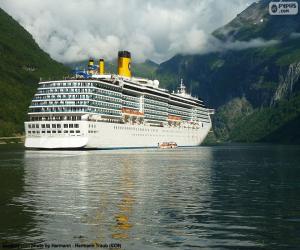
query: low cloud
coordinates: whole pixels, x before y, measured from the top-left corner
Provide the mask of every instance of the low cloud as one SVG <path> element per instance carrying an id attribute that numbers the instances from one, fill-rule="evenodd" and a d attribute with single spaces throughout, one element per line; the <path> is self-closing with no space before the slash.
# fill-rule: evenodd
<path id="1" fill-rule="evenodd" d="M 227 42 L 221 45 L 222 50 L 223 49 L 236 50 L 242 50 L 252 48 L 264 47 L 269 46 L 275 45 L 279 43 L 281 41 L 275 40 L 269 40 L 267 41 L 261 38 L 256 38 L 249 41 L 241 41 Z"/>
<path id="2" fill-rule="evenodd" d="M 295 32 L 291 34 L 290 37 L 291 39 L 295 39 L 300 38 L 300 33 L 297 33 Z"/>
<path id="3" fill-rule="evenodd" d="M 252 46 L 258 46 L 269 43 L 258 39 L 247 43 L 241 42 L 220 45 L 210 34 L 215 29 L 227 23 L 246 7 L 253 0 L 191 0 L 187 1 L 181 0 L 146 0 L 142 1 L 136 0 L 127 1 L 119 0 L 67 0 L 63 1 L 57 0 L 28 0 L 24 1 L 14 0 L 1 0 L 0 6 L 22 24 L 33 36 L 39 45 L 55 59 L 62 62 L 72 62 L 82 60 L 91 56 L 96 58 L 101 57 L 108 59 L 115 58 L 118 50 L 126 49 L 132 52 L 135 61 L 141 61 L 148 59 L 161 62 L 179 53 L 184 53 L 188 54 L 201 53 L 223 48 L 234 49 L 250 48 Z"/>
<path id="4" fill-rule="evenodd" d="M 175 44 L 179 47 L 174 48 L 174 51 L 181 51 L 180 54 L 184 55 L 191 54 L 203 54 L 211 52 L 220 52 L 228 50 L 243 50 L 253 48 L 265 47 L 275 45 L 281 42 L 277 40 L 269 40 L 267 41 L 261 38 L 256 38 L 249 41 L 222 41 L 211 35 L 206 34 L 201 32 L 192 32 L 186 36 L 187 40 L 186 43 L 193 41 L 194 43 L 189 45 L 189 50 L 186 50 L 185 45 L 184 47 L 185 42 L 181 44 Z M 199 37 L 204 38 L 199 40 L 195 39 L 189 40 L 189 36 L 194 36 L 194 38 Z M 197 43 L 196 41 L 202 41 Z M 194 47 L 194 50 L 190 49 Z M 179 48 L 181 45 L 181 50 Z"/>

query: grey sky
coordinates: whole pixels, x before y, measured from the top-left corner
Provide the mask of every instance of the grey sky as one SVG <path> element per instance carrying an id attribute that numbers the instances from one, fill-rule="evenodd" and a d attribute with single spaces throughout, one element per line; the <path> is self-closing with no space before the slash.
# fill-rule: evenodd
<path id="1" fill-rule="evenodd" d="M 33 36 L 39 45 L 55 59 L 62 62 L 71 62 L 85 59 L 91 56 L 96 58 L 101 57 L 108 59 L 115 58 L 118 50 L 123 49 L 131 51 L 136 61 L 142 61 L 148 58 L 158 62 L 164 61 L 178 53 L 192 54 L 205 51 L 208 46 L 210 32 L 231 20 L 249 4 L 252 0 L 141 0 L 63 0 L 1 0 L 0 7 L 2 8 L 20 22 Z"/>

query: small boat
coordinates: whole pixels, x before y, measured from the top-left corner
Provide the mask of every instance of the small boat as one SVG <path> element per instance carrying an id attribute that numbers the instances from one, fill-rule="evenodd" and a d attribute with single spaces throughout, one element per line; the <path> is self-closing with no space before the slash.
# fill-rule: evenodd
<path id="1" fill-rule="evenodd" d="M 177 148 L 178 146 L 176 142 L 162 142 L 164 143 L 159 143 L 158 146 L 159 148 L 164 149 L 168 149 Z"/>

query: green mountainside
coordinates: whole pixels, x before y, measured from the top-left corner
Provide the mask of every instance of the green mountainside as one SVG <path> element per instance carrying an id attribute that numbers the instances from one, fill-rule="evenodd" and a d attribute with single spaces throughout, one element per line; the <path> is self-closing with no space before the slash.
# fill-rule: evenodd
<path id="1" fill-rule="evenodd" d="M 0 9 L 0 95 L 0 136 L 8 136 L 23 132 L 23 123 L 26 118 L 27 109 L 33 96 L 40 78 L 46 79 L 60 77 L 70 71 L 67 67 L 51 59 L 50 56 L 40 49 L 30 34 L 10 16 Z"/>
<path id="2" fill-rule="evenodd" d="M 178 55 L 158 67 L 157 74 L 163 85 L 170 89 L 174 89 L 174 83 L 178 83 L 178 78 L 184 78 L 188 89 L 203 99 L 207 105 L 216 109 L 216 114 L 213 118 L 214 131 L 217 139 L 223 141 L 255 142 L 260 141 L 292 143 L 297 143 L 292 136 L 297 134 L 297 126 L 292 124 L 299 122 L 300 113 L 299 109 L 292 110 L 300 90 L 300 15 L 292 16 L 270 16 L 268 12 L 268 5 L 270 1 L 263 0 L 252 4 L 227 25 L 216 30 L 213 34 L 222 44 L 231 46 L 223 51 L 198 55 Z M 252 46 L 239 48 L 247 44 Z M 283 133 L 285 127 L 290 129 Z M 281 123 L 273 123 L 279 119 Z M 293 110 L 292 115 L 288 111 Z M 257 43 L 257 46 L 251 45 Z"/>

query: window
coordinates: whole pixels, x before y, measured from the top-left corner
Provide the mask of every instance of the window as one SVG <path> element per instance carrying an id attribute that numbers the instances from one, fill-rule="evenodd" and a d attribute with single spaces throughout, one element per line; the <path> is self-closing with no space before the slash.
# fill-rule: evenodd
<path id="1" fill-rule="evenodd" d="M 46 128 L 50 128 L 50 124 L 46 124 Z"/>
<path id="2" fill-rule="evenodd" d="M 79 128 L 79 124 L 74 124 L 74 128 Z"/>
<path id="3" fill-rule="evenodd" d="M 73 128 L 73 124 L 69 124 L 69 128 Z"/>
<path id="4" fill-rule="evenodd" d="M 68 124 L 64 124 L 64 128 L 68 128 Z"/>
<path id="5" fill-rule="evenodd" d="M 56 128 L 56 124 L 52 124 L 52 128 Z"/>
<path id="6" fill-rule="evenodd" d="M 59 124 L 57 124 L 57 128 L 61 128 L 61 125 Z"/>

